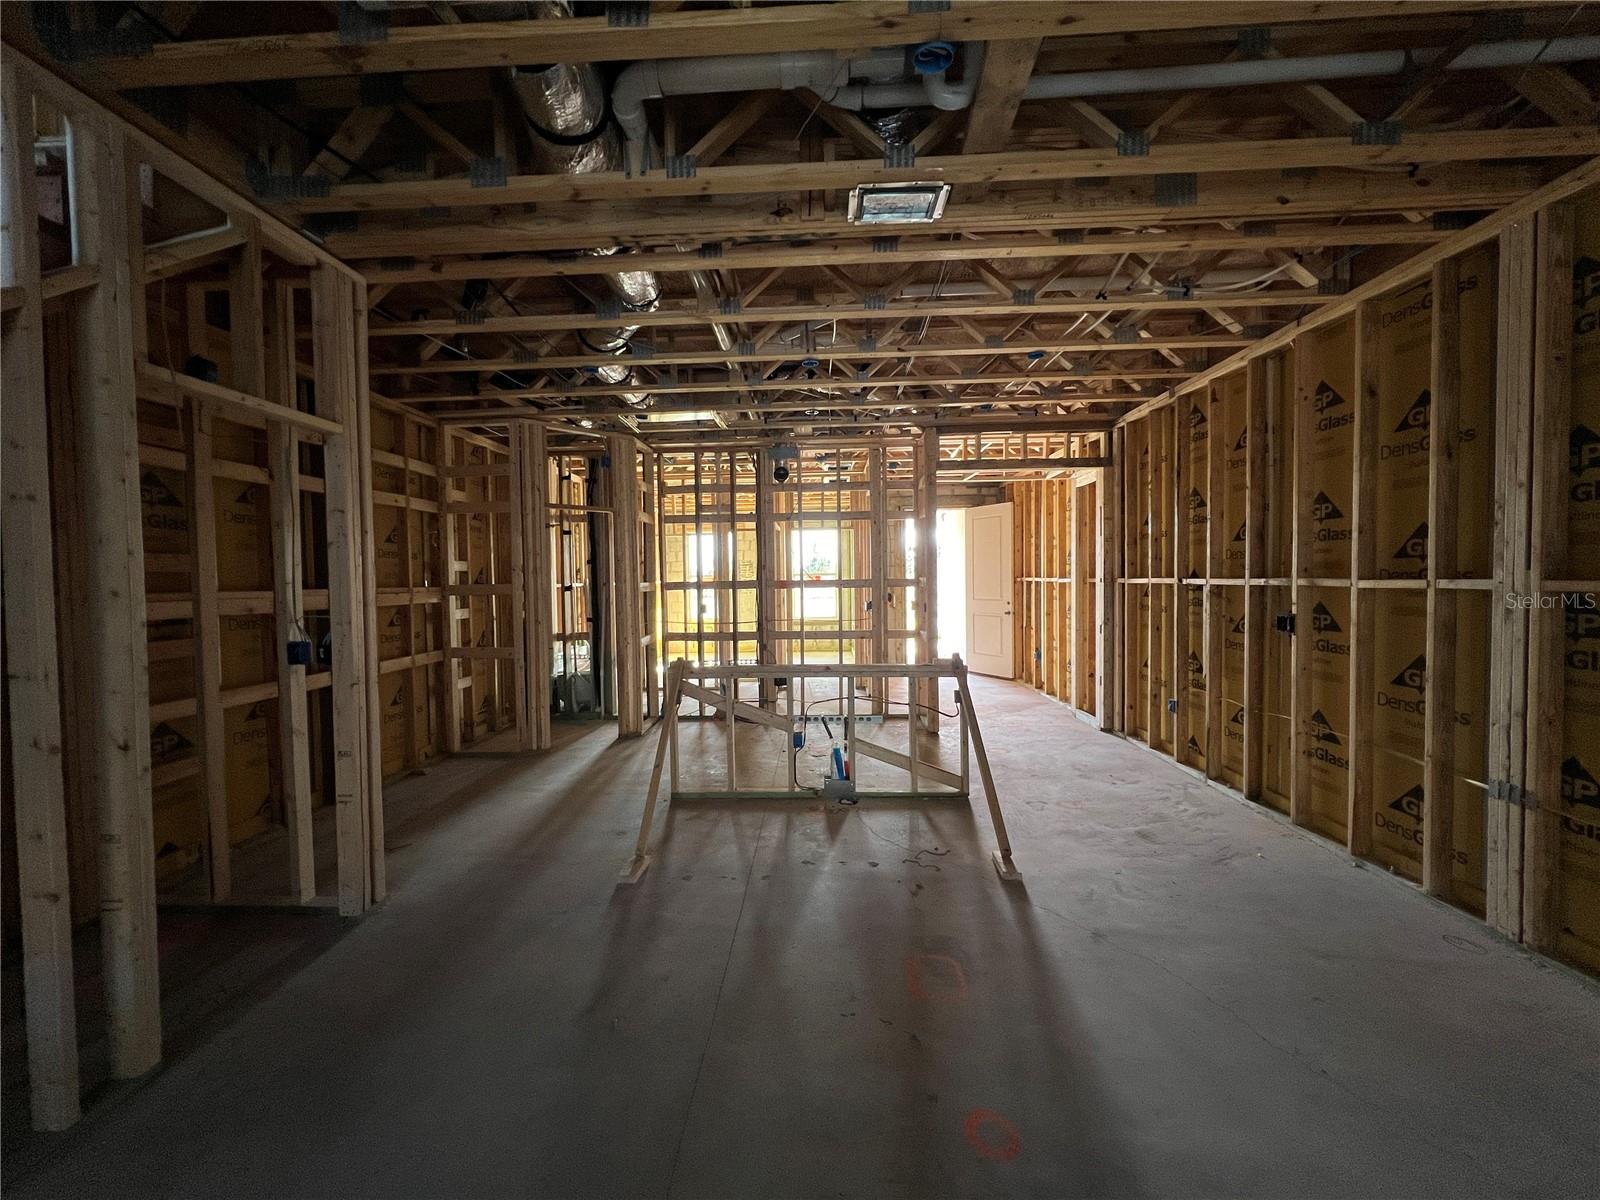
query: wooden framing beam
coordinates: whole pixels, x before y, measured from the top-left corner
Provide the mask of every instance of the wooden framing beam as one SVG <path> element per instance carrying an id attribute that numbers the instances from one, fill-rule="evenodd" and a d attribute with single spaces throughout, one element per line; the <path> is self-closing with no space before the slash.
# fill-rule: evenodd
<path id="1" fill-rule="evenodd" d="M 1449 900 L 1452 894 L 1455 750 L 1457 641 L 1459 597 L 1454 590 L 1437 586 L 1441 579 L 1455 579 L 1458 573 L 1459 441 L 1461 416 L 1460 260 L 1449 258 L 1433 267 L 1430 355 L 1428 514 L 1428 580 L 1425 653 L 1422 843 L 1422 886 L 1427 893 Z"/>
<path id="2" fill-rule="evenodd" d="M 1586 86 L 1562 67 L 1550 64 L 1533 63 L 1523 66 L 1503 69 L 1500 73 L 1502 78 L 1537 108 L 1560 124 L 1573 125 L 1593 122 L 1600 118 L 1600 104 Z"/>
<path id="3" fill-rule="evenodd" d="M 642 669 L 644 628 L 641 604 L 641 502 L 637 465 L 638 443 L 629 435 L 613 435 L 606 439 L 610 463 L 612 527 L 615 655 L 617 684 L 618 737 L 636 737 L 643 734 L 643 673 Z"/>
<path id="4" fill-rule="evenodd" d="M 1369 300 L 1356 309 L 1352 511 L 1350 515 L 1349 620 L 1350 671 L 1349 676 L 1347 806 L 1347 848 L 1354 857 L 1371 855 L 1373 842 L 1375 740 L 1377 592 L 1361 584 L 1377 578 L 1377 484 L 1379 387 L 1378 341 L 1380 313 L 1377 300 Z"/>
<path id="5" fill-rule="evenodd" d="M 939 225 L 949 233 L 1099 229 L 1109 224 L 1303 219 L 1406 212 L 1493 209 L 1513 202 L 1552 179 L 1560 170 L 1544 163 L 1444 163 L 1412 172 L 1315 171 L 1286 176 L 1281 170 L 1197 172 L 1193 199 L 1158 190 L 1156 176 L 1125 176 L 1089 186 L 994 190 L 978 201 L 948 208 Z M 433 255 L 570 249 L 579 246 L 725 240 L 743 237 L 786 238 L 855 236 L 860 232 L 842 211 L 801 212 L 797 194 L 788 214 L 775 215 L 771 201 L 709 205 L 698 199 L 612 204 L 549 203 L 532 213 L 501 211 L 474 219 L 469 211 L 442 218 L 409 216 L 398 222 L 361 220 L 355 229 L 326 235 L 326 248 L 349 259 L 413 255 L 421 244 Z"/>
<path id="6" fill-rule="evenodd" d="M 888 304 L 876 310 L 866 308 L 861 297 L 811 304 L 778 305 L 727 313 L 691 305 L 665 304 L 653 311 L 630 316 L 630 323 L 643 328 L 691 328 L 771 320 L 827 322 L 843 318 L 879 320 L 1034 315 L 1077 315 L 1083 313 L 1105 313 L 1136 309 L 1142 312 L 1204 312 L 1219 305 L 1248 303 L 1252 308 L 1314 308 L 1335 302 L 1337 298 L 1311 291 L 1283 290 L 1247 294 L 1227 293 L 1168 299 L 1161 293 L 1100 298 L 1062 297 L 1031 302 L 917 301 Z M 391 323 L 374 326 L 370 333 L 374 338 L 566 331 L 580 331 L 595 326 L 595 314 L 565 312 L 523 314 L 466 321 L 454 318 Z M 995 284 L 1005 286 L 1010 297 L 1014 285 L 994 275 Z"/>
<path id="7" fill-rule="evenodd" d="M 360 105 L 351 111 L 330 137 L 326 144 L 302 173 L 307 176 L 319 176 L 337 180 L 345 179 L 391 119 L 395 110 L 387 105 Z"/>
<path id="8" fill-rule="evenodd" d="M 990 41 L 985 48 L 983 64 L 972 106 L 969 110 L 962 150 L 968 154 L 980 154 L 1003 151 L 1009 141 L 1012 127 L 1041 45 L 1041 38 L 1034 37 Z"/>
<path id="9" fill-rule="evenodd" d="M 1145 233 L 1086 233 L 1076 240 L 1033 234 L 994 235 L 968 239 L 898 238 L 894 245 L 874 245 L 872 240 L 819 240 L 800 245 L 757 243 L 723 247 L 714 262 L 723 271 L 782 267 L 895 263 L 915 265 L 946 262 L 1054 259 L 1061 260 L 1136 252 L 1144 254 L 1374 245 L 1427 244 L 1446 236 L 1426 225 L 1392 222 L 1332 224 L 1283 222 L 1245 230 L 1200 227 Z M 622 270 L 665 272 L 701 270 L 709 261 L 698 251 L 656 250 L 564 258 L 530 256 L 425 262 L 400 267 L 375 261 L 357 264 L 365 277 L 375 285 L 491 278 L 585 278 Z"/>
<path id="10" fill-rule="evenodd" d="M 1569 542 L 1574 335 L 1572 283 L 1576 233 L 1574 206 L 1561 202 L 1541 211 L 1536 219 L 1531 404 L 1529 504 L 1529 590 L 1546 600 L 1557 581 L 1573 579 L 1567 553 Z M 1521 792 L 1523 816 L 1521 927 L 1523 941 L 1545 954 L 1555 950 L 1561 934 L 1560 900 L 1563 826 L 1562 751 L 1564 747 L 1568 693 L 1566 621 L 1573 619 L 1564 604 L 1556 608 L 1536 607 L 1527 614 L 1526 778 Z"/>
<path id="11" fill-rule="evenodd" d="M 317 403 L 323 417 L 341 430 L 327 437 L 324 447 L 325 497 L 328 550 L 329 611 L 333 634 L 332 682 L 335 822 L 339 912 L 344 916 L 360 915 L 370 904 L 367 799 L 370 773 L 378 769 L 369 759 L 365 637 L 361 560 L 360 429 L 355 423 L 354 313 L 352 287 L 343 276 L 325 267 L 312 272 L 314 363 Z"/>
<path id="12" fill-rule="evenodd" d="M 502 187 L 476 187 L 468 178 L 333 185 L 326 196 L 298 198 L 292 206 L 301 213 L 375 212 L 437 207 L 463 208 L 594 201 L 622 203 L 672 198 L 780 193 L 809 190 L 848 190 L 860 184 L 935 180 L 951 184 L 1056 183 L 1075 180 L 1157 176 L 1184 173 L 1385 166 L 1506 159 L 1578 158 L 1600 154 L 1600 130 L 1581 125 L 1501 130 L 1471 130 L 1416 134 L 1398 145 L 1360 145 L 1347 136 L 1153 145 L 1147 155 L 1125 156 L 1098 147 L 1080 150 L 1003 152 L 925 158 L 909 168 L 887 166 L 883 161 L 841 160 L 833 162 L 714 166 L 688 177 L 621 172 L 511 176 Z"/>
<path id="13" fill-rule="evenodd" d="M 228 225 L 171 238 L 144 248 L 144 277 L 146 282 L 153 282 L 197 268 L 242 244 L 246 237 L 242 229 Z"/>
<path id="14" fill-rule="evenodd" d="M 569 369 L 634 362 L 652 367 L 675 365 L 717 365 L 747 363 L 780 363 L 797 361 L 802 355 L 794 347 L 783 344 L 772 348 L 757 345 L 751 353 L 718 349 L 661 351 L 634 359 L 592 354 L 543 356 L 532 363 L 507 359 L 477 360 L 471 370 L 544 370 Z M 1231 335 L 1202 334 L 1155 337 L 1127 343 L 1097 340 L 1043 340 L 1017 346 L 1011 353 L 1025 353 L 1036 349 L 1059 353 L 1146 353 L 1163 350 L 1227 350 L 1256 345 L 1256 339 Z M 957 345 L 930 343 L 861 349 L 854 343 L 817 347 L 818 358 L 845 362 L 912 359 L 933 359 L 1006 354 L 1008 348 L 981 344 Z M 193 384 L 180 376 L 176 387 L 193 391 Z M 394 375 L 405 368 L 380 368 L 378 374 Z M 886 377 L 878 382 L 890 384 L 894 377 Z M 164 380 L 165 372 L 156 373 Z"/>
<path id="15" fill-rule="evenodd" d="M 326 77 L 357 73 L 445 70 L 531 62 L 571 63 L 695 57 L 715 49 L 724 54 L 759 52 L 773 49 L 858 51 L 865 48 L 914 44 L 933 39 L 968 41 L 1036 37 L 1043 31 L 1054 37 L 1082 37 L 1232 25 L 1360 19 L 1458 10 L 1468 5 L 1430 0 L 1364 0 L 1321 8 L 1258 0 L 1231 4 L 1225 12 L 1164 0 L 1138 5 L 1044 2 L 1026 5 L 964 0 L 949 11 L 911 11 L 901 2 L 875 0 L 845 4 L 793 4 L 759 12 L 759 20 L 743 9 L 657 12 L 643 26 L 612 26 L 604 16 L 542 21 L 496 21 L 391 27 L 383 40 L 362 45 L 357 56 L 335 31 L 159 43 L 142 56 L 107 58 L 94 64 L 94 79 L 117 89 Z"/>
<path id="16" fill-rule="evenodd" d="M 916 620 L 916 636 L 919 664 L 931 664 L 937 659 L 937 590 L 936 534 L 937 516 L 937 470 L 941 459 L 938 429 L 928 427 L 923 429 L 914 459 L 915 479 L 914 492 Z M 938 680 L 918 679 L 915 695 L 920 706 L 908 724 L 913 756 L 918 729 L 936 734 L 939 726 Z"/>
<path id="17" fill-rule="evenodd" d="M 36 1130 L 65 1130 L 79 1119 L 79 1086 L 72 925 L 57 630 L 54 543 L 36 191 L 32 103 L 16 76 L 8 72 L 0 82 L 0 282 L 20 292 L 21 302 L 0 333 L 5 432 L 0 441 L 0 471 L 5 479 L 0 505 L 0 548 L 3 558 L 5 661 L 9 699 L 6 751 L 9 756 L 14 796 L 17 886 L 22 944 L 22 978 L 31 1118 Z"/>
<path id="18" fill-rule="evenodd" d="M 277 733 L 285 817 L 289 840 L 289 893 L 305 904 L 316 894 L 306 668 L 288 664 L 287 645 L 294 637 L 309 637 L 304 616 L 298 442 L 290 424 L 270 420 L 267 429 L 272 538 L 275 639 L 278 678 Z M 293 288 L 281 282 L 271 285 L 271 301 L 264 312 L 267 347 L 265 398 L 272 403 L 294 407 L 296 383 L 296 348 Z"/>
<path id="19" fill-rule="evenodd" d="M 207 828 L 204 857 L 211 903 L 225 903 L 232 899 L 231 853 L 226 778 L 226 739 L 221 691 L 221 626 L 218 602 L 215 486 L 212 470 L 213 414 L 208 400 L 190 397 L 184 409 L 189 514 L 188 552 L 195 569 L 191 611 L 200 801 L 206 814 Z"/>
<path id="20" fill-rule="evenodd" d="M 285 423 L 324 439 L 339 435 L 344 431 L 340 425 L 315 414 L 307 413 L 228 387 L 182 374 L 148 362 L 140 362 L 136 367 L 137 384 L 140 394 L 151 398 L 164 399 L 171 403 L 187 401 L 223 409 L 235 418 L 254 419 L 255 423 Z"/>
<path id="21" fill-rule="evenodd" d="M 87 780 L 98 811 L 102 966 L 106 989 L 112 1076 L 137 1079 L 155 1067 L 162 1056 L 157 950 L 140 471 L 138 451 L 131 265 L 134 253 L 128 189 L 130 140 L 118 123 L 83 111 L 79 102 L 72 141 L 76 228 L 80 255 L 100 268 L 98 279 L 74 310 L 74 400 L 80 470 L 76 483 L 84 529 L 76 532 L 93 551 L 84 557 L 86 591 L 79 610 L 82 696 L 94 698 L 77 714 Z M 38 80 L 31 72 L 17 72 L 32 86 Z"/>

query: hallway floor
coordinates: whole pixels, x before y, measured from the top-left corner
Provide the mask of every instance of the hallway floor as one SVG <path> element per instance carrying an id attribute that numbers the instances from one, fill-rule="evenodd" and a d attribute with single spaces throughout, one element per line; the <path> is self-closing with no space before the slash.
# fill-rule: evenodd
<path id="1" fill-rule="evenodd" d="M 1592 1189 L 1600 1163 L 1600 986 L 1503 943 L 1482 925 L 1122 740 L 1095 732 L 1063 707 L 1015 685 L 976 681 L 977 700 L 1024 882 L 1003 885 L 988 861 L 993 839 L 982 800 L 842 808 L 813 801 L 678 804 L 658 815 L 656 859 L 638 888 L 615 886 L 632 845 L 656 739 L 616 747 L 609 726 L 585 730 L 548 758 L 481 757 L 454 761 L 394 789 L 389 901 L 129 1097 L 101 1107 L 45 1161 L 6 1182 L 15 1197 L 591 1197 L 1364 1196 L 1576 1196 Z"/>

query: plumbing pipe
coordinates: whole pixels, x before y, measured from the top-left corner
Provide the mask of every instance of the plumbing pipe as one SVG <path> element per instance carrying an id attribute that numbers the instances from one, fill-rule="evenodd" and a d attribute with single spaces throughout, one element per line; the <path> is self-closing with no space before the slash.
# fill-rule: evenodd
<path id="1" fill-rule="evenodd" d="M 637 62 L 622 70 L 613 86 L 611 100 L 612 112 L 635 154 L 641 151 L 649 134 L 643 102 L 671 95 L 706 94 L 759 90 L 809 88 L 831 103 L 853 78 L 879 83 L 903 76 L 905 59 L 902 49 L 878 49 L 863 57 L 846 60 L 829 51 L 786 52 Z M 925 93 L 919 87 L 917 103 L 925 103 Z"/>
<path id="2" fill-rule="evenodd" d="M 921 74 L 921 82 L 928 103 L 943 111 L 956 111 L 970 107 L 974 97 L 981 72 L 984 43 L 976 42 L 966 44 L 966 58 L 963 79 L 959 85 L 947 82 L 945 70 Z"/>
<path id="3" fill-rule="evenodd" d="M 1320 81 L 1401 74 L 1429 64 L 1448 52 L 1445 47 L 1246 60 L 1142 69 L 1113 70 L 1034 76 L 1023 91 L 1024 99 L 1056 99 Z M 1600 37 L 1584 36 L 1490 42 L 1468 47 L 1449 62 L 1446 71 L 1484 70 L 1535 63 L 1563 63 L 1600 58 Z M 926 89 L 915 83 L 869 85 L 858 89 L 860 105 L 867 108 L 889 108 L 915 104 Z"/>
<path id="4" fill-rule="evenodd" d="M 982 43 L 969 43 L 963 82 L 951 85 L 941 70 L 904 82 L 906 55 L 904 49 L 881 49 L 859 58 L 842 60 L 826 50 L 636 62 L 619 75 L 612 91 L 612 110 L 627 139 L 634 169 L 640 169 L 648 132 L 643 101 L 671 95 L 704 94 L 749 90 L 810 88 L 834 106 L 851 110 L 892 110 L 928 106 L 948 111 L 970 107 L 981 72 Z M 1401 74 L 1430 64 L 1450 51 L 1442 46 L 1416 49 L 1244 60 L 1143 69 L 1113 70 L 1034 76 L 1023 91 L 1024 99 L 1055 99 L 1319 81 Z M 1495 41 L 1468 47 L 1450 60 L 1446 71 L 1486 70 L 1535 63 L 1565 63 L 1600 58 L 1600 36 Z M 926 64 L 936 66 L 938 55 L 927 55 Z"/>

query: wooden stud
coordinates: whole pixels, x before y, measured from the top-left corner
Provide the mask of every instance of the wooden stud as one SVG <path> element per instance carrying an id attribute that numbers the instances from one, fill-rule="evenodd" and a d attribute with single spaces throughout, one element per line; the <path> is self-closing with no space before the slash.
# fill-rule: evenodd
<path id="1" fill-rule="evenodd" d="M 1347 795 L 1347 845 L 1350 853 L 1363 858 L 1371 853 L 1373 808 L 1374 726 L 1377 592 L 1360 584 L 1376 577 L 1376 474 L 1379 412 L 1377 339 L 1379 333 L 1377 301 L 1368 301 L 1357 310 L 1354 423 L 1353 434 L 1352 541 L 1350 567 L 1350 630 L 1349 763 Z"/>
<path id="2" fill-rule="evenodd" d="M 1122 623 L 1122 592 L 1120 581 L 1123 541 L 1121 525 L 1123 513 L 1120 495 L 1126 460 L 1126 451 L 1122 431 L 1102 435 L 1102 446 L 1108 451 L 1109 465 L 1102 469 L 1097 489 L 1097 531 L 1094 543 L 1096 560 L 1095 602 L 1096 606 L 1096 680 L 1095 701 L 1098 727 L 1105 732 L 1125 732 L 1122 722 L 1121 689 L 1127 663 L 1117 660 L 1118 631 Z"/>
<path id="3" fill-rule="evenodd" d="M 1460 261 L 1452 258 L 1435 266 L 1432 277 L 1428 489 L 1428 577 L 1425 657 L 1422 844 L 1422 886 L 1427 893 L 1447 899 L 1452 895 L 1456 688 L 1458 592 L 1438 586 L 1440 579 L 1455 579 L 1458 573 L 1457 539 L 1459 483 L 1458 449 L 1461 399 Z"/>
<path id="4" fill-rule="evenodd" d="M 1216 171 L 1219 162 L 1237 172 L 1397 165 L 1422 160 L 1438 163 L 1471 163 L 1505 159 L 1579 158 L 1600 153 L 1600 131 L 1581 125 L 1422 132 L 1395 146 L 1357 145 L 1348 135 L 1152 145 L 1146 155 L 1125 156 L 1103 147 L 921 157 L 914 168 L 899 168 L 863 159 L 713 166 L 684 178 L 660 172 L 621 171 L 512 175 L 498 188 L 475 188 L 468 178 L 331 185 L 326 196 L 297 197 L 294 205 L 301 213 L 402 211 L 434 206 L 462 208 L 597 201 L 618 206 L 687 197 L 783 194 L 851 188 L 864 183 L 899 183 L 928 176 L 953 184 L 1032 183 Z"/>
<path id="5" fill-rule="evenodd" d="M 367 304 L 363 285 L 346 277 L 341 281 L 347 311 L 340 324 L 347 332 L 344 353 L 348 358 L 351 377 L 347 420 L 353 429 L 357 468 L 363 629 L 362 635 L 366 672 L 366 728 L 367 746 L 363 816 L 366 829 L 368 904 L 381 903 L 386 897 L 386 850 L 382 776 L 382 739 L 380 715 L 375 536 L 374 532 L 370 386 L 367 367 L 369 339 Z"/>
<path id="6" fill-rule="evenodd" d="M 133 346 L 129 235 L 127 144 L 119 124 L 81 119 L 73 124 L 74 223 L 80 257 L 99 266 L 97 282 L 81 296 L 74 314 L 75 375 L 73 393 L 81 470 L 75 481 L 85 528 L 73 532 L 88 547 L 81 609 L 82 695 L 93 698 L 76 717 L 85 751 L 83 767 L 98 810 L 102 969 L 106 990 L 111 1071 L 115 1078 L 140 1078 L 160 1062 L 161 1038 L 153 842 L 144 570 Z"/>
<path id="7" fill-rule="evenodd" d="M 918 663 L 932 663 L 937 655 L 937 572 L 936 549 L 937 495 L 937 465 L 940 455 L 939 431 L 925 428 L 920 437 L 915 461 L 916 477 L 915 503 L 916 541 L 915 564 L 916 572 Z M 909 729 L 913 747 L 918 728 L 935 734 L 939 727 L 938 679 L 920 681 L 908 695 L 916 697 L 919 707 Z"/>
<path id="8" fill-rule="evenodd" d="M 274 611 L 278 678 L 277 731 L 285 814 L 290 850 L 290 894 L 307 903 L 316 894 L 306 677 L 308 669 L 287 664 L 287 644 L 292 636 L 310 637 L 305 627 L 301 532 L 299 450 L 292 426 L 272 420 L 267 427 L 272 535 Z M 282 405 L 294 407 L 296 386 L 294 295 L 290 284 L 273 284 L 272 301 L 266 312 L 268 343 L 266 398 Z"/>
<path id="9" fill-rule="evenodd" d="M 1568 472 L 1572 401 L 1574 209 L 1564 202 L 1543 210 L 1537 218 L 1533 313 L 1534 325 L 1531 446 L 1530 563 L 1528 589 L 1548 602 L 1552 581 L 1571 578 L 1566 552 L 1569 539 Z M 1530 947 L 1548 953 L 1555 949 L 1560 930 L 1558 903 L 1561 865 L 1562 795 L 1561 768 L 1565 714 L 1567 608 L 1536 607 L 1528 613 L 1525 813 L 1523 820 L 1522 938 Z"/>
<path id="10" fill-rule="evenodd" d="M 446 754 L 459 754 L 462 743 L 462 712 L 459 662 L 450 652 L 461 645 L 461 619 L 458 595 L 452 588 L 471 579 L 461 579 L 459 566 L 461 551 L 459 532 L 461 516 L 449 506 L 456 489 L 456 477 L 453 473 L 458 438 L 452 427 L 440 426 L 437 464 L 439 481 L 441 559 L 439 577 L 442 581 L 440 645 L 446 656 L 439 674 L 439 718 L 442 728 L 442 748 Z"/>
<path id="11" fill-rule="evenodd" d="M 1289 553 L 1291 610 L 1294 626 L 1290 652 L 1291 695 L 1290 700 L 1290 819 L 1295 825 L 1309 826 L 1312 814 L 1310 754 L 1314 749 L 1309 723 L 1313 710 L 1312 671 L 1312 644 L 1315 634 L 1312 618 L 1312 592 L 1302 581 L 1312 575 L 1314 524 L 1309 511 L 1314 484 L 1312 432 L 1308 418 L 1310 406 L 1302 402 L 1316 382 L 1305 382 L 1309 375 L 1305 355 L 1297 355 L 1288 409 L 1292 415 Z"/>
<path id="12" fill-rule="evenodd" d="M 1533 410 L 1534 314 L 1528 298 L 1535 294 L 1535 220 L 1530 216 L 1511 221 L 1499 236 L 1498 322 L 1496 352 L 1496 463 L 1494 517 L 1494 594 L 1525 593 L 1529 590 L 1530 520 Z M 1495 604 L 1491 620 L 1488 775 L 1491 787 L 1486 802 L 1486 921 L 1509 937 L 1522 936 L 1524 810 L 1521 801 L 1527 766 L 1527 721 L 1528 621 L 1526 611 Z"/>
<path id="13" fill-rule="evenodd" d="M 614 631 L 617 685 L 618 737 L 637 737 L 643 733 L 643 622 L 641 618 L 640 557 L 641 509 L 636 440 L 626 435 L 611 435 L 607 440 L 610 469 L 611 526 L 614 562 L 612 580 L 615 603 Z M 730 743 L 733 735 L 730 716 Z"/>
<path id="14" fill-rule="evenodd" d="M 510 593 L 515 657 L 512 663 L 514 702 L 514 721 L 520 750 L 533 750 L 537 738 L 531 706 L 530 683 L 536 663 L 531 654 L 528 558 L 532 549 L 526 516 L 532 471 L 543 465 L 528 462 L 525 428 L 526 422 L 512 422 L 510 426 L 510 486 L 508 522 L 510 549 Z"/>
<path id="15" fill-rule="evenodd" d="M 4 482 L 0 521 L 0 550 L 3 554 L 5 657 L 9 703 L 6 750 L 10 757 L 15 809 L 17 889 L 22 937 L 22 977 L 31 1117 L 35 1129 L 61 1131 L 79 1119 L 79 1084 L 60 685 L 58 676 L 54 544 L 45 371 L 31 98 L 10 72 L 0 79 L 0 164 L 0 284 L 22 290 L 22 303 L 6 322 L 3 335 L 4 432 L 0 439 L 0 469 Z"/>
<path id="16" fill-rule="evenodd" d="M 1245 504 L 1246 539 L 1244 568 L 1245 588 L 1244 676 L 1243 680 L 1244 736 L 1242 782 L 1243 795 L 1253 800 L 1261 800 L 1266 730 L 1266 707 L 1264 691 L 1265 644 L 1271 635 L 1266 623 L 1266 586 L 1248 582 L 1266 576 L 1267 523 L 1272 502 L 1269 498 L 1269 414 L 1277 404 L 1281 373 L 1275 360 L 1259 358 L 1246 365 L 1246 469 Z"/>
<path id="17" fill-rule="evenodd" d="M 339 912 L 346 916 L 360 915 L 368 907 L 369 883 L 366 804 L 369 742 L 362 602 L 364 591 L 360 562 L 361 528 L 359 434 L 343 432 L 328 437 L 324 448 L 329 608 L 331 628 L 335 814 Z M 321 267 L 312 272 L 315 383 L 318 408 L 326 419 L 354 424 L 353 324 L 347 282 L 333 271 Z"/>

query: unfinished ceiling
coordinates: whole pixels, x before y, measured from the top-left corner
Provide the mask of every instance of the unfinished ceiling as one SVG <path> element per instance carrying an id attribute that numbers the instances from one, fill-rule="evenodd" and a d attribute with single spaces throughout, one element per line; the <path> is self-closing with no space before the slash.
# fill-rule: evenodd
<path id="1" fill-rule="evenodd" d="M 1600 149 L 1594 97 L 1600 11 L 1573 4 L 1505 8 L 1461 3 L 1242 4 L 621 4 L 373 3 L 330 5 L 39 5 L 5 32 L 112 102 L 318 238 L 370 281 L 373 390 L 448 420 L 466 422 L 529 407 L 587 429 L 631 430 L 673 444 L 799 432 L 888 435 L 935 423 L 951 431 L 1026 426 L 1040 432 L 1090 432 L 1321 306 L 1463 224 L 1532 190 Z M 924 196 L 859 194 L 858 187 L 931 183 L 936 220 L 863 222 L 861 212 L 921 205 Z"/>

